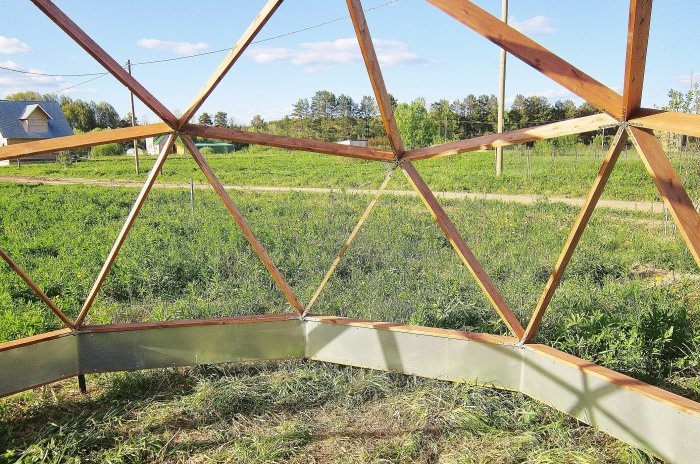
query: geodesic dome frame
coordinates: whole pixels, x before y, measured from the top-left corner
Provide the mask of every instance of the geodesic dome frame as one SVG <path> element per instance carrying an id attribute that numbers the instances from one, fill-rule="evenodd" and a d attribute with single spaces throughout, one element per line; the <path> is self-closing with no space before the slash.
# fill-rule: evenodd
<path id="1" fill-rule="evenodd" d="M 442 379 L 475 381 L 526 393 L 619 438 L 673 462 L 694 462 L 700 452 L 700 404 L 532 341 L 543 317 L 624 145 L 630 137 L 696 261 L 700 265 L 700 217 L 652 130 L 700 136 L 700 116 L 640 107 L 653 0 L 630 0 L 623 95 L 619 94 L 467 0 L 427 0 L 435 6 L 599 109 L 601 114 L 411 150 L 404 150 L 360 0 L 346 1 L 390 145 L 391 151 L 199 125 L 189 122 L 283 1 L 269 0 L 181 116 L 176 117 L 50 0 L 31 1 L 164 122 L 155 124 L 50 139 L 0 147 L 0 161 L 53 152 L 160 135 L 168 137 L 76 319 L 70 320 L 1 247 L 0 255 L 67 327 L 47 334 L 0 344 L 0 397 L 64 378 L 88 373 L 263 359 L 310 359 L 394 371 Z M 92 326 L 83 323 L 134 222 L 171 151 L 176 137 L 180 138 L 296 313 L 290 314 Z M 611 127 L 618 131 L 526 327 L 519 321 L 412 163 L 417 160 L 570 135 Z M 397 168 L 402 170 L 513 337 L 313 315 L 310 309 Z M 194 143 L 190 135 L 390 163 L 394 166 L 346 241 L 307 306 L 302 305 Z"/>

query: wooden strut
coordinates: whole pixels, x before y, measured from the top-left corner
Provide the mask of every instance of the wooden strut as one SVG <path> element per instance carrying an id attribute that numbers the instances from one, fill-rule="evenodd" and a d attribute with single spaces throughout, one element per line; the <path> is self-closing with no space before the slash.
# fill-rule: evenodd
<path id="1" fill-rule="evenodd" d="M 425 183 L 413 165 L 410 161 L 405 161 L 400 164 L 403 171 L 411 185 L 418 194 L 441 228 L 443 232 L 484 293 L 490 303 L 511 332 L 518 338 L 523 337 L 524 329 L 480 263 L 474 255 L 430 189 Z"/>
<path id="2" fill-rule="evenodd" d="M 629 120 L 629 125 L 631 126 L 668 132 L 672 132 L 690 136 L 700 137 L 700 114 L 694 114 L 668 111 L 646 108 L 642 108 L 634 114 L 632 119 Z"/>
<path id="3" fill-rule="evenodd" d="M 388 173 L 360 218 L 360 219 L 353 229 L 328 270 L 304 310 L 302 317 L 306 317 L 340 262 L 345 253 L 359 232 L 377 203 L 380 197 L 388 185 L 393 175 L 396 168 L 394 166 Z"/>
<path id="4" fill-rule="evenodd" d="M 675 221 L 688 247 L 696 262 L 700 267 L 700 215 L 696 210 L 681 181 L 655 135 L 651 131 L 629 126 L 628 131 L 647 170 L 651 176 L 665 204 Z"/>
<path id="5" fill-rule="evenodd" d="M 9 266 L 32 290 L 56 316 L 60 318 L 66 326 L 72 329 L 74 328 L 74 324 L 55 304 L 40 288 L 24 271 L 1 247 L 0 249 L 0 256 Z"/>
<path id="6" fill-rule="evenodd" d="M 361 51 L 375 96 L 382 118 L 383 123 L 392 148 L 396 158 L 400 157 L 405 150 L 404 145 L 399 132 L 390 99 L 385 84 L 372 39 L 367 24 L 365 15 L 360 0 L 346 0 L 348 8 L 353 24 Z"/>
<path id="7" fill-rule="evenodd" d="M 50 0 L 31 0 L 36 6 L 100 64 L 113 76 L 130 90 L 151 110 L 173 129 L 177 127 L 177 117 L 157 99 L 119 64 L 86 33 Z"/>
<path id="8" fill-rule="evenodd" d="M 253 40 L 281 4 L 283 0 L 269 0 L 252 22 L 211 76 L 180 118 L 178 122 L 179 127 L 190 121 L 196 112 L 220 82 Z"/>
<path id="9" fill-rule="evenodd" d="M 427 0 L 432 4 L 492 42 L 501 47 L 524 62 L 585 100 L 597 108 L 619 119 L 622 115 L 622 96 L 564 60 L 523 34 L 467 0 L 456 1 L 452 0 Z"/>
<path id="10" fill-rule="evenodd" d="M 0 147 L 0 161 L 47 153 L 52 153 L 72 149 L 82 148 L 109 143 L 113 143 L 171 133 L 172 129 L 166 123 L 155 123 L 146 125 L 108 130 L 32 141 Z"/>
<path id="11" fill-rule="evenodd" d="M 404 153 L 401 160 L 418 160 L 451 155 L 512 145 L 598 130 L 602 128 L 619 125 L 617 120 L 606 114 L 597 114 L 533 127 L 519 129 L 499 134 L 489 134 L 469 139 L 409 150 Z"/>
<path id="12" fill-rule="evenodd" d="M 300 150 L 318 153 L 385 162 L 395 160 L 392 152 L 373 148 L 348 145 L 330 142 L 260 133 L 245 131 L 237 129 L 216 127 L 196 124 L 187 124 L 183 126 L 183 132 L 194 134 L 202 137 L 235 142 L 261 145 L 294 150 Z"/>
<path id="13" fill-rule="evenodd" d="M 80 327 L 88 313 L 100 289 L 136 219 L 166 160 L 170 152 L 175 141 L 175 134 L 170 134 L 165 144 L 151 170 L 139 194 L 128 215 L 126 220 L 113 245 L 87 297 L 75 322 L 75 327 Z"/>
<path id="14" fill-rule="evenodd" d="M 641 103 L 649 36 L 652 8 L 652 0 L 630 0 L 630 6 L 624 84 L 622 114 L 625 121 L 639 110 Z"/>
<path id="15" fill-rule="evenodd" d="M 520 343 L 528 343 L 532 341 L 536 334 L 546 310 L 560 282 L 566 268 L 575 250 L 611 174 L 618 158 L 624 147 L 628 137 L 624 127 L 620 127 L 604 160 L 597 176 L 568 237 L 533 313 L 524 334 L 521 338 Z"/>
<path id="16" fill-rule="evenodd" d="M 251 245 L 258 256 L 287 300 L 299 315 L 303 314 L 304 308 L 299 302 L 293 291 L 278 269 L 275 265 L 265 249 L 255 236 L 241 212 L 236 206 L 215 174 L 197 148 L 189 135 L 182 135 L 181 139 L 199 167 L 235 221 L 244 236 Z"/>

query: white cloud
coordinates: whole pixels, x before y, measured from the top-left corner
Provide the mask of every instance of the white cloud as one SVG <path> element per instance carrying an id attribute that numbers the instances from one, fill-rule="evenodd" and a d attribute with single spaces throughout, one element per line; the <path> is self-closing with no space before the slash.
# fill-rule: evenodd
<path id="1" fill-rule="evenodd" d="M 0 54 L 6 54 L 25 53 L 29 51 L 29 46 L 25 43 L 21 41 L 17 38 L 11 38 L 0 35 Z"/>
<path id="2" fill-rule="evenodd" d="M 136 44 L 141 47 L 149 49 L 169 50 L 180 55 L 188 55 L 197 53 L 209 49 L 211 45 L 201 42 L 197 43 L 183 42 L 168 41 L 144 38 L 137 41 Z"/>
<path id="3" fill-rule="evenodd" d="M 22 91 L 33 90 L 44 92 L 56 90 L 68 85 L 63 77 L 59 77 L 45 76 L 29 74 L 15 73 L 4 70 L 0 76 L 0 88 L 1 96 Z M 42 73 L 42 70 L 34 68 L 24 68 L 15 62 L 10 60 L 0 61 L 0 66 L 16 70 L 29 72 Z"/>
<path id="4" fill-rule="evenodd" d="M 509 20 L 509 24 L 516 29 L 525 34 L 551 34 L 557 31 L 553 19 L 540 15 L 522 21 L 518 20 L 514 17 Z"/>
<path id="5" fill-rule="evenodd" d="M 301 43 L 297 49 L 285 48 L 251 47 L 246 53 L 257 63 L 284 62 L 304 67 L 307 72 L 319 72 L 326 71 L 339 64 L 361 62 L 362 58 L 358 43 L 356 38 L 343 38 L 332 41 L 325 41 Z M 378 39 L 374 41 L 377 56 L 380 64 L 389 65 L 424 63 L 428 62 L 409 50 L 408 45 L 402 41 Z"/>

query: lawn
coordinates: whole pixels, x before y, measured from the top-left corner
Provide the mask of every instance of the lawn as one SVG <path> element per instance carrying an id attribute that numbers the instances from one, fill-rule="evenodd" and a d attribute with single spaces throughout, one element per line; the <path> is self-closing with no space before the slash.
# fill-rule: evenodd
<path id="1" fill-rule="evenodd" d="M 416 166 L 434 190 L 491 193 L 554 195 L 581 197 L 586 195 L 602 161 L 603 152 L 590 148 L 565 151 L 550 149 L 546 146 L 533 149 L 516 147 L 505 150 L 505 164 L 503 177 L 495 177 L 492 152 L 477 152 L 416 162 Z M 207 159 L 225 184 L 349 188 L 377 188 L 387 168 L 383 163 L 353 160 L 331 156 L 262 147 L 252 147 L 244 151 L 227 155 L 208 155 Z M 70 177 L 109 180 L 143 180 L 154 161 L 154 156 L 142 158 L 142 172 L 140 176 L 135 175 L 133 157 L 118 157 L 91 159 L 68 165 L 54 163 L 13 165 L 0 168 L 0 176 L 33 176 L 51 178 Z M 603 198 L 623 200 L 658 201 L 658 195 L 649 175 L 633 148 L 622 153 Z M 672 160 L 693 201 L 700 201 L 700 155 L 693 152 L 672 153 Z M 191 178 L 198 183 L 206 183 L 204 177 L 188 156 L 174 155 L 168 161 L 160 177 L 161 181 L 187 183 Z M 402 179 L 393 186 L 399 189 L 410 189 Z"/>
<path id="2" fill-rule="evenodd" d="M 88 462 L 157 462 L 211 460 L 326 462 L 412 462 L 438 456 L 446 462 L 651 462 L 650 458 L 518 394 L 339 367 L 299 362 L 89 376 L 91 395 L 82 398 L 71 381 L 0 400 L 0 462 L 61 462 L 76 456 Z M 698 268 L 677 231 L 658 214 L 599 210 L 593 217 L 546 316 L 538 340 L 568 352 L 695 399 L 700 399 L 700 338 Z M 87 320 L 91 323 L 128 322 L 281 312 L 290 309 L 212 191 L 198 190 L 191 206 L 188 189 L 153 190 Z M 414 197 L 383 197 L 316 304 L 316 313 L 410 323 L 473 331 L 506 333 L 504 328 L 420 201 Z M 75 317 L 137 193 L 134 189 L 78 186 L 24 186 L 0 183 L 0 244 L 69 315 Z M 478 200 L 443 201 L 443 205 L 522 322 L 530 315 L 578 210 L 543 200 L 530 206 Z M 232 197 L 303 303 L 307 302 L 370 198 L 363 195 L 232 192 Z M 276 159 L 302 163 L 297 155 L 262 150 L 258 161 L 249 157 L 244 164 L 253 171 L 243 175 L 231 163 L 235 156 L 210 159 L 225 182 L 259 184 L 266 166 L 275 180 L 287 172 L 289 184 L 331 172 L 342 183 L 366 174 L 379 185 L 385 166 L 307 154 L 299 155 L 331 164 L 315 165 L 299 173 L 288 166 L 274 170 Z M 58 321 L 4 264 L 0 269 L 0 340 L 13 340 L 58 327 Z M 419 163 L 418 167 L 435 189 L 452 189 L 440 181 L 439 163 L 466 163 L 470 156 Z M 166 165 L 164 176 L 189 178 L 193 162 L 174 159 L 183 166 Z M 403 176 L 397 175 L 388 188 L 404 188 Z M 87 174 L 91 162 L 67 166 Z M 18 170 L 50 168 L 23 165 Z M 394 421 L 376 421 L 390 413 Z"/>

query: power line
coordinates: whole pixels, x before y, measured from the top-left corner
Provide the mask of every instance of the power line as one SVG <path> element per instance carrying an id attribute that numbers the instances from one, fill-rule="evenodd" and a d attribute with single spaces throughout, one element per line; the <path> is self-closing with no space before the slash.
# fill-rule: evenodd
<path id="1" fill-rule="evenodd" d="M 0 66 L 0 69 L 17 73 L 46 77 L 76 77 L 97 76 L 101 76 L 109 73 L 106 72 L 94 73 L 68 74 L 51 74 L 15 69 L 3 66 Z"/>
<path id="2" fill-rule="evenodd" d="M 79 77 L 98 76 L 93 79 L 91 79 L 64 89 L 65 90 L 85 84 L 110 73 L 106 72 L 84 73 L 72 74 L 58 74 L 44 73 L 14 69 L 9 67 L 0 66 L 0 69 L 7 71 L 23 74 L 47 77 Z M 261 39 L 251 42 L 251 44 L 257 44 L 289 36 L 299 33 L 325 26 L 350 18 L 351 17 L 347 15 L 310 26 L 273 36 Z M 193 58 L 230 51 L 232 47 L 227 47 L 215 50 L 177 57 L 168 58 L 146 61 L 132 63 L 132 66 L 162 63 Z M 391 0 L 364 10 L 367 12 L 379 9 L 401 1 L 399 0 Z M 50 94 L 63 91 L 59 90 L 54 92 L 50 92 Z"/>
<path id="3" fill-rule="evenodd" d="M 307 27 L 254 41 L 250 44 L 257 44 L 289 36 L 324 26 L 350 18 L 350 16 L 346 15 Z M 204 56 L 217 53 L 228 52 L 232 47 L 221 48 L 221 49 L 178 57 L 132 63 L 132 66 L 167 62 Z M 367 12 L 385 7 L 391 4 L 397 3 L 400 0 L 391 0 L 382 4 L 366 9 Z"/>
<path id="4" fill-rule="evenodd" d="M 55 91 L 46 93 L 46 95 L 56 94 L 85 84 L 93 81 L 103 77 L 109 73 L 103 73 L 105 74 L 97 75 L 97 76 L 77 84 L 72 85 Z"/>

